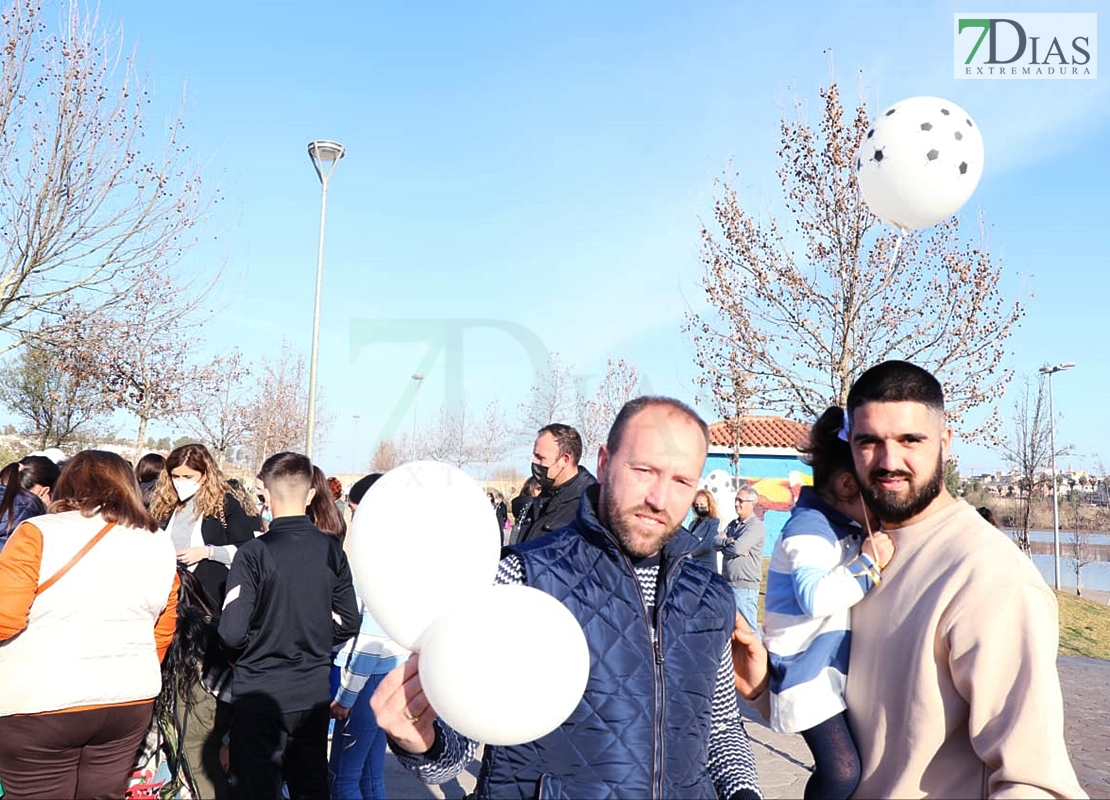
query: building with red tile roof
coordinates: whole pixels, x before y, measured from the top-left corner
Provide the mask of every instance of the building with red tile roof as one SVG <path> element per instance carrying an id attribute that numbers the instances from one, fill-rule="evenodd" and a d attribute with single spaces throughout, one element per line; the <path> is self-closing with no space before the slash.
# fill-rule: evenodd
<path id="1" fill-rule="evenodd" d="M 748 485 L 759 493 L 760 501 L 757 510 L 767 529 L 766 554 L 770 552 L 793 507 L 802 486 L 812 484 L 812 470 L 801 460 L 798 448 L 808 439 L 810 424 L 771 415 L 748 415 L 739 419 L 716 421 L 709 426 L 710 444 L 701 484 L 714 494 L 722 527 L 735 516 L 733 501 L 737 488 Z"/>
<path id="2" fill-rule="evenodd" d="M 738 426 L 736 420 L 724 420 L 713 423 L 709 426 L 710 436 L 710 452 L 717 452 L 716 448 L 725 448 L 728 452 L 732 453 L 738 430 L 741 454 L 749 450 L 754 454 L 768 454 L 772 452 L 785 455 L 797 455 L 797 448 L 807 440 L 811 425 L 780 417 L 768 415 L 754 415 L 740 418 Z"/>

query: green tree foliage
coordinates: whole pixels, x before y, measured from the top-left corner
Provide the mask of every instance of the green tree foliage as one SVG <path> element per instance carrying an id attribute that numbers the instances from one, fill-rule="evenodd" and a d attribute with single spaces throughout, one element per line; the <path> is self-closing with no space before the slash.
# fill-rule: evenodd
<path id="1" fill-rule="evenodd" d="M 108 410 L 102 388 L 95 380 L 66 370 L 59 361 L 53 348 L 42 344 L 29 343 L 15 354 L 0 370 L 0 401 L 23 421 L 37 448 L 62 447 L 92 433 L 95 424 Z"/>
<path id="2" fill-rule="evenodd" d="M 950 458 L 945 461 L 944 468 L 944 483 L 947 490 L 953 497 L 958 496 L 961 482 L 957 460 Z"/>

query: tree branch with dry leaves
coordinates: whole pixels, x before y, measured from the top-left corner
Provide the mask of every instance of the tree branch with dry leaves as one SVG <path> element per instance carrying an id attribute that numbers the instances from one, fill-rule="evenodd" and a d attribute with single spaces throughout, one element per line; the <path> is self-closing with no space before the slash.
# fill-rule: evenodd
<path id="1" fill-rule="evenodd" d="M 122 56 L 119 37 L 101 27 L 97 15 L 70 1 L 60 31 L 50 30 L 45 21 L 44 4 L 35 0 L 13 0 L 0 16 L 0 134 L 0 327 L 14 336 L 0 344 L 0 353 L 17 346 L 30 334 L 41 340 L 68 323 L 64 312 L 74 304 L 95 312 L 120 304 L 149 269 L 166 270 L 194 240 L 193 228 L 208 208 L 197 169 L 188 162 L 180 115 L 157 138 L 148 134 L 143 121 L 152 101 L 136 70 L 133 56 Z"/>
<path id="2" fill-rule="evenodd" d="M 226 370 L 223 355 L 203 364 L 194 361 L 193 352 L 204 320 L 203 303 L 207 290 L 191 296 L 186 288 L 152 268 L 143 271 L 138 282 L 111 307 L 82 307 L 67 301 L 60 322 L 37 342 L 49 348 L 58 364 L 77 379 L 97 383 L 109 408 L 127 410 L 139 420 L 135 446 L 138 450 L 145 441 L 149 421 L 176 419 L 186 415 L 199 396 L 214 391 L 214 378 Z"/>
<path id="3" fill-rule="evenodd" d="M 977 426 L 966 421 L 970 410 L 998 403 L 1012 375 L 1003 365 L 1006 343 L 1025 311 L 1020 303 L 1006 300 L 1000 290 L 1001 265 L 986 251 L 981 220 L 978 241 L 968 241 L 955 216 L 926 231 L 909 233 L 903 242 L 870 213 L 855 184 L 853 159 L 871 124 L 862 101 L 849 115 L 841 102 L 837 84 L 822 89 L 823 114 L 816 128 L 805 121 L 798 105 L 795 119 L 780 120 L 781 143 L 777 155 L 785 212 L 783 220 L 755 217 L 732 182 L 720 181 L 713 226 L 701 229 L 703 273 L 701 284 L 709 309 L 689 312 L 683 329 L 692 336 L 701 385 L 710 390 L 718 411 L 725 419 L 743 414 L 754 405 L 796 417 L 815 417 L 831 404 L 844 405 L 852 382 L 866 368 L 889 358 L 906 359 L 934 372 L 944 385 L 950 419 L 970 437 L 990 438 L 998 424 L 997 408 Z"/>

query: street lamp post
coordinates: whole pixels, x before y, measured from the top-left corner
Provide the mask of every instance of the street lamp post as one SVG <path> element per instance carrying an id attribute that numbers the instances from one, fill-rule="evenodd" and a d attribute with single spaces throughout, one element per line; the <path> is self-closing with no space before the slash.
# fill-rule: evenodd
<path id="1" fill-rule="evenodd" d="M 353 427 L 352 442 L 352 462 L 354 471 L 359 471 L 358 460 L 358 446 L 357 442 L 358 430 L 358 425 L 360 418 L 360 414 L 353 414 L 352 417 L 354 425 Z"/>
<path id="2" fill-rule="evenodd" d="M 415 383 L 413 397 L 413 413 L 411 455 L 412 460 L 416 461 L 416 441 L 417 419 L 417 395 L 422 382 L 425 376 L 420 373 L 414 373 L 411 377 Z"/>
<path id="3" fill-rule="evenodd" d="M 329 140 L 316 140 L 308 144 L 308 153 L 320 180 L 322 188 L 318 254 L 310 365 L 305 452 L 308 457 L 312 457 L 315 420 L 315 410 L 317 375 L 319 329 L 325 233 L 326 203 L 328 182 L 339 160 L 344 156 L 345 150 L 342 144 Z"/>
<path id="4" fill-rule="evenodd" d="M 1052 366 L 1047 365 L 1040 368 L 1039 372 L 1048 376 L 1050 416 L 1050 457 L 1053 504 L 1053 533 L 1054 555 L 1054 586 L 1055 590 L 1060 590 L 1060 557 L 1058 496 L 1055 459 L 1056 451 L 1054 430 L 1055 426 L 1052 381 L 1053 374 L 1074 367 L 1074 363 L 1068 362 Z"/>

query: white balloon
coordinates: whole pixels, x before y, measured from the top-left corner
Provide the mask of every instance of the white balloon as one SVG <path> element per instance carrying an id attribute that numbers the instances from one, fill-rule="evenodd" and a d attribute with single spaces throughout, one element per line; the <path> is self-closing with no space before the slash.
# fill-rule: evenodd
<path id="1" fill-rule="evenodd" d="M 421 638 L 419 669 L 423 690 L 432 708 L 451 726 L 468 737 L 492 745 L 512 745 L 532 741 L 552 732 L 572 713 L 582 697 L 589 674 L 589 650 L 583 631 L 570 611 L 555 598 L 539 590 L 521 585 L 489 586 L 486 591 L 434 621 Z"/>
<path id="2" fill-rule="evenodd" d="M 464 472 L 450 465 L 431 461 L 406 463 L 384 474 L 365 494 L 355 513 L 349 534 L 349 558 L 357 591 L 372 615 L 392 639 L 411 651 L 427 626 L 438 616 L 464 602 L 468 596 L 493 584 L 501 550 L 495 513 L 482 487 Z"/>
<path id="3" fill-rule="evenodd" d="M 906 99 L 892 105 L 875 119 L 862 144 L 855 165 L 859 189 L 871 210 L 877 217 L 900 228 L 922 228 L 932 226 L 958 211 L 973 193 L 983 173 L 984 147 L 980 129 L 960 106 L 938 97 L 920 96 Z"/>

